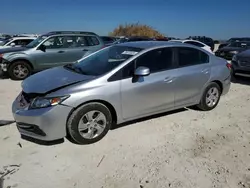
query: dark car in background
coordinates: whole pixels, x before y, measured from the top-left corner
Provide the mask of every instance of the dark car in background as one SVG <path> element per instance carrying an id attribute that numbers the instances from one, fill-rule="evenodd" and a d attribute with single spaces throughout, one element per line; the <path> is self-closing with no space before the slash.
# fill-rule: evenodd
<path id="1" fill-rule="evenodd" d="M 228 60 L 232 60 L 232 59 L 234 55 L 246 50 L 250 48 L 250 41 L 243 41 L 241 42 L 233 42 L 228 45 L 227 46 L 217 50 L 215 53 L 215 55 L 223 58 Z"/>
<path id="2" fill-rule="evenodd" d="M 190 39 L 199 41 L 209 46 L 210 46 L 211 50 L 214 51 L 214 45 L 215 47 L 214 40 L 212 38 L 204 36 L 190 36 L 186 39 Z"/>
<path id="3" fill-rule="evenodd" d="M 116 44 L 128 42 L 143 41 L 148 41 L 152 40 L 152 39 L 148 37 L 138 36 L 135 36 L 131 37 L 124 37 L 117 40 L 114 44 Z"/>
<path id="4" fill-rule="evenodd" d="M 167 37 L 156 37 L 154 38 L 153 39 L 153 40 L 158 41 L 169 41 L 169 38 Z"/>
<path id="5" fill-rule="evenodd" d="M 240 37 L 242 38 L 236 37 L 238 38 L 231 38 L 224 43 L 221 43 L 218 47 L 218 49 L 220 49 L 224 47 L 229 45 L 230 43 L 234 42 L 249 41 L 250 41 L 250 37 Z"/>
<path id="6" fill-rule="evenodd" d="M 100 36 L 100 37 L 103 41 L 105 45 L 108 44 L 114 43 L 117 39 L 115 37 L 107 36 Z"/>
<path id="7" fill-rule="evenodd" d="M 232 75 L 235 76 L 250 76 L 250 49 L 248 50 L 246 50 L 233 56 L 231 63 L 232 67 L 231 66 Z"/>

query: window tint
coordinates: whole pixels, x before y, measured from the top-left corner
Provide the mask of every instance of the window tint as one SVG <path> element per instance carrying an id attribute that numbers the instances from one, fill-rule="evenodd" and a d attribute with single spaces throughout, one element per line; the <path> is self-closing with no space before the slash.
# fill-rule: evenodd
<path id="1" fill-rule="evenodd" d="M 209 61 L 209 56 L 205 53 L 201 51 L 196 49 L 183 47 L 179 47 L 178 50 L 178 58 L 179 66 L 182 67 L 188 66 L 201 64 L 210 62 Z"/>
<path id="2" fill-rule="evenodd" d="M 25 46 L 29 44 L 29 43 L 33 41 L 32 39 L 23 39 L 25 40 L 20 40 L 17 45 L 20 45 Z"/>
<path id="3" fill-rule="evenodd" d="M 172 59 L 173 55 L 172 50 L 171 48 L 161 48 L 163 49 L 158 49 L 150 51 L 136 59 L 136 68 L 142 66 L 148 67 L 152 73 L 168 69 L 172 68 Z"/>
<path id="4" fill-rule="evenodd" d="M 60 37 L 62 36 L 58 37 L 52 37 L 47 40 L 42 44 L 47 47 L 45 48 L 47 49 L 54 49 L 61 48 L 63 47 L 64 37 Z"/>
<path id="5" fill-rule="evenodd" d="M 98 41 L 97 37 L 93 36 L 86 36 L 89 46 L 93 46 L 98 45 L 100 44 L 99 39 Z"/>
<path id="6" fill-rule="evenodd" d="M 193 45 L 200 47 L 204 47 L 204 45 L 200 43 L 192 41 L 186 41 L 185 43 Z"/>
<path id="7" fill-rule="evenodd" d="M 10 46 L 12 42 L 13 43 L 16 45 L 26 46 L 28 44 L 32 41 L 34 40 L 30 39 L 15 39 L 17 40 L 13 40 L 8 46 Z"/>
<path id="8" fill-rule="evenodd" d="M 83 47 L 88 46 L 87 41 L 84 36 L 79 36 L 77 37 L 76 38 L 76 47 Z"/>
<path id="9" fill-rule="evenodd" d="M 133 74 L 135 69 L 141 66 L 147 67 L 149 68 L 151 73 L 159 72 L 165 70 L 170 69 L 173 67 L 172 60 L 173 54 L 173 50 L 170 48 L 165 48 L 161 49 L 153 50 L 151 51 L 146 53 L 139 57 L 134 61 L 125 66 L 122 71 L 123 71 L 123 79 L 127 78 L 132 77 Z"/>
<path id="10" fill-rule="evenodd" d="M 115 40 L 113 38 L 109 37 L 101 37 L 104 42 L 113 42 Z"/>

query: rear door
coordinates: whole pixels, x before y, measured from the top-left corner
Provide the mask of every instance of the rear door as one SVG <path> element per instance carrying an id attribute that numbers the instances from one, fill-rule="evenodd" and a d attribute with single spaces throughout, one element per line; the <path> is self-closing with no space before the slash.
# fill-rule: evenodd
<path id="1" fill-rule="evenodd" d="M 176 107 L 181 107 L 185 106 L 192 105 L 197 102 L 204 86 L 209 80 L 211 72 L 211 68 L 209 62 L 209 55 L 202 51 L 194 48 L 188 47 L 179 47 L 175 49 L 176 58 L 178 66 L 178 71 L 175 83 L 176 83 L 176 87 L 175 102 Z"/>

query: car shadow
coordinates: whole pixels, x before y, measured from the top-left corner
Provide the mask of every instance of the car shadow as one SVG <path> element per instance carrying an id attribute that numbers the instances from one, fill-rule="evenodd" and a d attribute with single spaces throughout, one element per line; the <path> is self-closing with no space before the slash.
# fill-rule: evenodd
<path id="1" fill-rule="evenodd" d="M 111 128 L 111 130 L 114 130 L 127 126 L 137 123 L 153 119 L 159 118 L 165 116 L 171 115 L 177 113 L 183 112 L 188 110 L 193 108 L 191 108 L 191 107 L 189 108 L 183 108 L 167 112 L 162 113 L 149 116 L 145 117 L 130 121 L 116 125 Z"/>
<path id="2" fill-rule="evenodd" d="M 245 85 L 249 85 L 250 87 L 250 77 L 249 77 L 235 76 L 237 77 L 232 77 L 231 80 L 232 84 L 233 83 Z"/>
<path id="3" fill-rule="evenodd" d="M 25 140 L 29 142 L 33 142 L 32 143 L 44 146 L 52 146 L 64 143 L 65 140 L 63 138 L 61 139 L 50 141 L 44 141 L 33 138 L 23 135 L 21 135 L 21 137 L 24 141 Z"/>
<path id="4" fill-rule="evenodd" d="M 13 123 L 15 123 L 15 121 L 13 120 L 0 120 L 0 127 L 12 124 Z"/>

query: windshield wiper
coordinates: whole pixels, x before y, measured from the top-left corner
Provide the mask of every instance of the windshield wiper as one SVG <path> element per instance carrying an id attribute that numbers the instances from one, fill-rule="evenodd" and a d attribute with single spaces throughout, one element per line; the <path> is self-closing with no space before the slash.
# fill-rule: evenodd
<path id="1" fill-rule="evenodd" d="M 87 75 L 87 73 L 83 71 L 80 67 L 75 66 L 72 64 L 68 64 L 63 67 L 65 67 L 69 69 L 78 73 L 80 73 L 86 75 Z"/>

